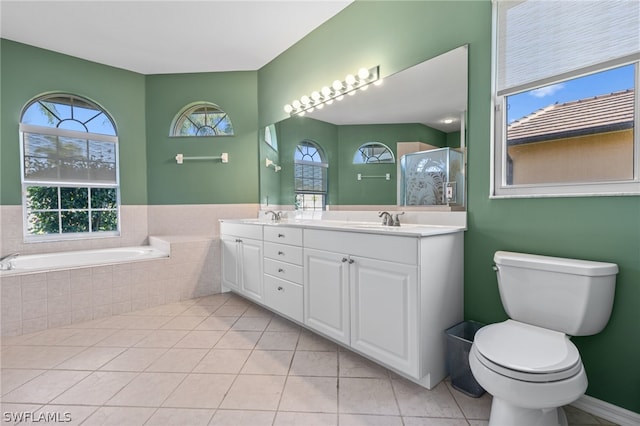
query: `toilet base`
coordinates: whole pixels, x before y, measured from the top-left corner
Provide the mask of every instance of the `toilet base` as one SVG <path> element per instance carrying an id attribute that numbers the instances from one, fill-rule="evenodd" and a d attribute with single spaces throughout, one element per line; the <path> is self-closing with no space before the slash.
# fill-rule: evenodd
<path id="1" fill-rule="evenodd" d="M 533 409 L 517 407 L 507 403 L 499 398 L 494 397 L 492 403 L 489 426 L 511 426 L 515 425 L 522 426 L 567 426 L 568 422 L 565 414 L 562 408 Z"/>

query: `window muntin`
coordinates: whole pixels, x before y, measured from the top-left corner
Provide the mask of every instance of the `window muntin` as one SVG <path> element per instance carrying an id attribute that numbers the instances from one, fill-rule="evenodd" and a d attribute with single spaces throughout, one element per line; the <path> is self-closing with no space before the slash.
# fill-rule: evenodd
<path id="1" fill-rule="evenodd" d="M 24 231 L 26 240 L 48 240 L 115 235 L 119 234 L 119 213 L 118 144 L 114 122 L 107 112 L 92 102 L 74 95 L 56 94 L 41 97 L 31 102 L 24 108 L 20 125 L 21 157 L 21 176 L 23 191 Z"/>
<path id="2" fill-rule="evenodd" d="M 182 136 L 193 137 L 216 136 L 227 136 L 234 135 L 233 125 L 228 115 L 218 106 L 212 103 L 202 102 L 189 105 L 182 109 L 177 115 L 171 127 L 170 136 L 178 137 Z"/>
<path id="3" fill-rule="evenodd" d="M 301 210 L 324 210 L 326 206 L 327 182 L 327 171 L 328 165 L 325 161 L 320 147 L 312 141 L 306 140 L 297 145 L 294 155 L 294 187 L 296 198 L 296 209 Z"/>
<path id="4" fill-rule="evenodd" d="M 495 77 L 494 111 L 495 122 L 492 196 L 543 196 L 620 195 L 640 193 L 640 138 L 634 127 L 640 104 L 637 94 L 640 52 L 640 40 L 637 36 L 640 8 L 637 2 L 531 2 L 498 1 L 495 5 Z M 593 45 L 616 43 L 616 49 L 596 49 Z M 544 43 L 549 34 L 553 34 L 554 42 Z M 610 30 L 612 21 L 617 31 Z M 579 22 L 582 29 L 574 28 Z"/>
<path id="5" fill-rule="evenodd" d="M 44 96 L 34 100 L 25 108 L 21 118 L 21 124 L 78 131 L 105 135 L 116 136 L 115 124 L 108 114 L 95 104 L 87 100 L 77 96 L 65 94 L 55 94 Z"/>
<path id="6" fill-rule="evenodd" d="M 353 160 L 353 164 L 368 164 L 395 163 L 395 158 L 393 152 L 385 144 L 378 142 L 369 142 L 360 146 L 354 154 Z"/>

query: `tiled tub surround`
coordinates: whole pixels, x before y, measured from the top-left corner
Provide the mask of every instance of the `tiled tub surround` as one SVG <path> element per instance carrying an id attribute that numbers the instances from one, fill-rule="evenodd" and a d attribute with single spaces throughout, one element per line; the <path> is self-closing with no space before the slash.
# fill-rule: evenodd
<path id="1" fill-rule="evenodd" d="M 86 250 L 119 247 L 128 247 L 146 245 L 148 241 L 147 236 L 160 234 L 150 234 L 147 225 L 147 206 L 140 206 L 122 205 L 120 209 L 121 233 L 120 237 L 110 237 L 74 240 L 50 242 L 25 243 L 23 235 L 23 225 L 22 206 L 0 206 L 0 231 L 2 255 L 16 252 L 24 254 L 48 253 L 62 251 Z"/>
<path id="2" fill-rule="evenodd" d="M 22 206 L 0 206 L 0 241 L 1 255 L 17 252 L 24 254 L 48 253 L 146 245 L 149 241 L 148 235 L 157 235 L 171 244 L 172 258 L 125 264 L 70 269 L 65 271 L 47 272 L 0 277 L 1 335 L 15 335 L 120 313 L 196 296 L 220 292 L 218 241 L 219 231 L 218 218 L 257 217 L 258 204 L 227 204 L 218 205 L 121 205 L 121 236 L 115 237 L 49 242 L 27 243 L 23 242 Z"/>
<path id="3" fill-rule="evenodd" d="M 219 267 L 219 245 L 217 239 L 195 236 L 149 237 L 153 244 L 170 253 L 170 257 L 134 262 L 5 275 L 1 277 L 1 323 L 3 336 L 18 335 L 134 311 L 168 303 L 220 292 Z"/>

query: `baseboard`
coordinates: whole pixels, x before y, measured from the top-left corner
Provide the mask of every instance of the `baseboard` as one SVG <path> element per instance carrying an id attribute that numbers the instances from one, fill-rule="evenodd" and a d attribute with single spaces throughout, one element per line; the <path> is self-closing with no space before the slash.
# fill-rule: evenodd
<path id="1" fill-rule="evenodd" d="M 582 397 L 573 403 L 571 405 L 581 410 L 621 426 L 636 426 L 640 424 L 640 414 L 636 413 L 595 398 L 585 395 L 582 396 Z"/>

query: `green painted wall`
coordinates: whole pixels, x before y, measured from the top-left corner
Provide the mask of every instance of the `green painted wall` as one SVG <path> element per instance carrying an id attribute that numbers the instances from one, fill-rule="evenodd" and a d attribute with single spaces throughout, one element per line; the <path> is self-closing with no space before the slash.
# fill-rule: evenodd
<path id="1" fill-rule="evenodd" d="M 359 146 L 367 142 L 382 142 L 392 150 L 398 162 L 396 147 L 396 142 L 413 142 L 418 141 L 437 146 L 445 146 L 446 134 L 439 131 L 420 124 L 388 124 L 384 125 L 361 125 L 339 126 L 338 163 L 340 171 L 340 184 L 338 196 L 338 204 L 347 205 L 395 205 L 397 201 L 396 191 L 397 185 L 397 164 L 353 164 L 352 159 Z M 391 180 L 376 178 L 357 180 L 357 173 L 367 176 L 378 176 L 390 173 Z"/>
<path id="2" fill-rule="evenodd" d="M 337 203 L 339 188 L 339 174 L 337 149 L 338 145 L 338 129 L 335 125 L 306 117 L 293 117 L 289 119 L 276 124 L 279 144 L 280 161 L 283 167 L 280 176 L 280 199 L 283 205 L 293 206 L 295 201 L 294 190 L 294 153 L 299 142 L 306 139 L 314 142 L 321 147 L 329 166 L 327 171 L 328 195 L 327 203 L 331 205 Z"/>
<path id="3" fill-rule="evenodd" d="M 148 140 L 147 167 L 149 204 L 201 204 L 256 203 L 258 199 L 258 184 L 257 79 L 257 71 L 237 72 L 153 75 L 146 77 L 146 128 Z M 215 137 L 192 137 L 170 138 L 169 133 L 172 121 L 182 108 L 196 101 L 206 101 L 214 103 L 223 109 L 231 118 L 234 129 L 234 136 Z M 175 160 L 176 154 L 182 153 L 186 156 L 217 156 L 224 152 L 229 153 L 229 163 L 224 164 L 216 161 L 193 161 L 178 165 Z"/>
<path id="4" fill-rule="evenodd" d="M 464 44 L 469 43 L 469 101 L 467 135 L 468 146 L 468 230 L 465 235 L 465 318 L 489 323 L 504 320 L 506 316 L 499 298 L 495 276 L 491 268 L 493 254 L 497 249 L 616 262 L 620 267 L 612 316 L 606 329 L 598 335 L 573 339 L 580 351 L 589 379 L 587 394 L 635 412 L 640 412 L 640 331 L 640 197 L 603 197 L 524 199 L 490 199 L 490 153 L 491 2 L 484 1 L 364 2 L 357 1 L 259 71 L 258 79 L 260 123 L 264 125 L 284 119 L 283 105 L 303 93 L 309 93 L 332 79 L 357 69 L 363 65 L 380 64 L 382 74 L 387 75 Z"/>
<path id="5" fill-rule="evenodd" d="M 335 125 L 307 117 L 296 116 L 276 124 L 279 147 L 277 163 L 284 168 L 274 178 L 272 170 L 261 169 L 261 203 L 265 203 L 268 195 L 270 204 L 294 205 L 294 170 L 293 166 L 295 147 L 303 140 L 308 139 L 317 143 L 323 150 L 329 163 L 328 174 L 328 205 L 375 205 L 396 204 L 396 164 L 352 164 L 353 155 L 362 144 L 373 141 L 385 143 L 396 155 L 396 143 L 400 141 L 420 141 L 438 146 L 445 146 L 447 135 L 437 130 L 418 124 L 368 125 Z M 356 178 L 358 173 L 365 175 L 378 175 L 391 173 L 391 180 L 377 179 L 364 179 L 359 182 Z M 269 147 L 263 147 L 261 157 L 261 168 L 268 152 L 270 160 L 277 157 Z"/>
<path id="6" fill-rule="evenodd" d="M 18 126 L 22 109 L 28 101 L 41 94 L 54 91 L 74 93 L 91 99 L 106 109 L 115 120 L 119 137 L 121 200 L 123 204 L 143 205 L 147 203 L 145 108 L 145 77 L 139 74 L 79 59 L 7 40 L 3 38 L 0 42 L 0 91 L 1 95 L 0 140 L 1 157 L 0 170 L 0 204 L 5 205 L 21 205 L 19 133 Z"/>

